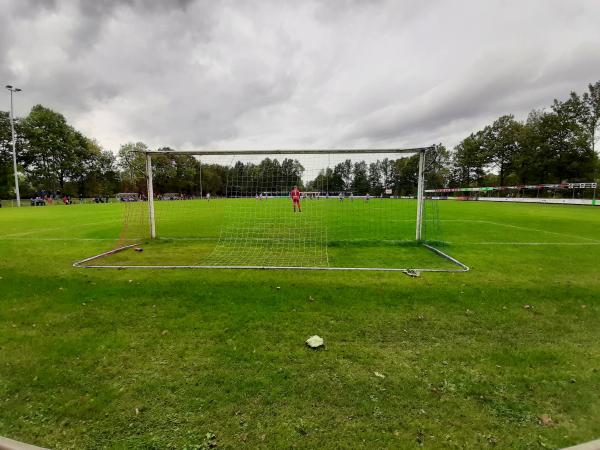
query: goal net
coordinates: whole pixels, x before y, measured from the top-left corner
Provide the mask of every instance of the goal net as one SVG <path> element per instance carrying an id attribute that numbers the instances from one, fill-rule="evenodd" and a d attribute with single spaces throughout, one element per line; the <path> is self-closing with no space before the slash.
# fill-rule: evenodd
<path id="1" fill-rule="evenodd" d="M 137 193 L 117 193 L 115 196 L 116 200 L 120 202 L 135 202 L 140 200 L 140 195 Z"/>
<path id="2" fill-rule="evenodd" d="M 139 267 L 288 268 L 310 269 L 455 270 L 458 262 L 436 249 L 443 241 L 437 201 L 426 198 L 424 192 L 428 166 L 435 158 L 434 149 L 407 150 L 265 151 L 185 153 L 188 167 L 195 167 L 195 172 L 185 187 L 167 184 L 152 167 L 152 159 L 156 153 L 147 153 L 148 192 L 123 199 L 123 227 L 117 249 L 101 262 L 94 260 L 91 266 Z M 161 156 L 180 160 L 183 152 L 162 152 Z M 165 189 L 178 190 L 177 194 L 160 192 Z M 131 246 L 139 246 L 135 253 Z"/>

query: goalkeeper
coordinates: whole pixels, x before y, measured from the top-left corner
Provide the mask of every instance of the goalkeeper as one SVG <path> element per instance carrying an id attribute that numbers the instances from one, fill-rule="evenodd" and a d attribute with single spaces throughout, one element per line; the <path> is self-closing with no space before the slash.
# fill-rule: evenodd
<path id="1" fill-rule="evenodd" d="M 298 212 L 301 212 L 300 199 L 301 193 L 298 188 L 297 186 L 294 186 L 290 194 L 291 198 L 292 198 L 293 204 L 294 212 L 296 212 L 296 204 L 298 207 Z"/>

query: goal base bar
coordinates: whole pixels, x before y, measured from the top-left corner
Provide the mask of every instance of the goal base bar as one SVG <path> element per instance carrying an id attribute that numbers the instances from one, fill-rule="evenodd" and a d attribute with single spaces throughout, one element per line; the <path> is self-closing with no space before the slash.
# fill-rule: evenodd
<path id="1" fill-rule="evenodd" d="M 295 270 L 318 271 L 370 271 L 393 272 L 399 272 L 407 274 L 426 272 L 457 273 L 470 271 L 469 267 L 438 249 L 428 244 L 423 244 L 424 247 L 459 267 L 455 269 L 413 268 L 394 268 L 372 267 L 345 267 L 289 266 L 227 265 L 111 265 L 87 264 L 96 260 L 139 245 L 141 244 L 130 244 L 110 251 L 101 253 L 97 255 L 73 263 L 73 267 L 78 268 L 103 269 L 242 269 L 265 270 Z"/>

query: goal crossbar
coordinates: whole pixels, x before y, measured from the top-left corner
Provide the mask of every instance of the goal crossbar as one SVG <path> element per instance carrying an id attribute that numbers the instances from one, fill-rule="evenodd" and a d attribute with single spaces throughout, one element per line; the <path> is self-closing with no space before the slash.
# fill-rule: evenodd
<path id="1" fill-rule="evenodd" d="M 150 238 L 155 239 L 156 235 L 153 177 L 152 170 L 152 155 L 160 155 L 221 156 L 225 155 L 238 156 L 256 155 L 301 154 L 312 154 L 321 155 L 342 154 L 340 155 L 353 154 L 419 154 L 417 200 L 417 211 L 415 237 L 416 241 L 421 241 L 422 237 L 422 232 L 425 173 L 425 155 L 428 150 L 434 150 L 434 146 L 427 147 L 399 148 L 359 149 L 287 149 L 271 150 L 267 149 L 245 150 L 195 150 L 191 151 L 161 150 L 144 151 L 146 162 L 146 175 L 149 207 L 148 209 L 150 225 Z"/>
<path id="2" fill-rule="evenodd" d="M 192 150 L 188 151 L 174 150 L 156 150 L 142 151 L 147 155 L 179 155 L 202 156 L 210 156 L 237 155 L 241 156 L 250 155 L 275 155 L 298 154 L 320 154 L 324 155 L 333 154 L 383 154 L 387 153 L 391 154 L 420 153 L 433 149 L 433 147 L 402 148 L 359 149 L 279 149 L 271 150 L 267 149 L 237 150 Z"/>

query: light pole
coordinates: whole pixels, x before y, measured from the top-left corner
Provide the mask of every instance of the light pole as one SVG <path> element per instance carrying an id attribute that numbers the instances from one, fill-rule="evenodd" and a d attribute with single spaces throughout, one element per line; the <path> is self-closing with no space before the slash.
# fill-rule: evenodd
<path id="1" fill-rule="evenodd" d="M 13 164 L 15 184 L 15 188 L 17 207 L 21 207 L 20 196 L 18 178 L 17 166 L 16 151 L 16 138 L 14 126 L 13 103 L 13 93 L 22 91 L 20 88 L 16 88 L 11 85 L 4 86 L 10 91 L 10 119 L 11 123 L 12 143 L 12 148 Z"/>

